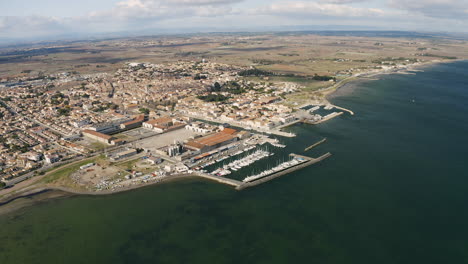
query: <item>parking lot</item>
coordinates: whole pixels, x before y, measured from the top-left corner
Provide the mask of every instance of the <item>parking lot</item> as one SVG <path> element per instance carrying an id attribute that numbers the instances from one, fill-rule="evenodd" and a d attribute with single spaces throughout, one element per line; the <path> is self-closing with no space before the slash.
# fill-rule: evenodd
<path id="1" fill-rule="evenodd" d="M 193 138 L 199 134 L 189 130 L 183 129 L 179 129 L 177 130 L 162 134 L 158 134 L 154 136 L 143 139 L 132 143 L 132 146 L 136 148 L 142 148 L 151 152 L 153 152 L 157 149 L 172 144 L 176 141 L 183 143 L 186 140 Z"/>

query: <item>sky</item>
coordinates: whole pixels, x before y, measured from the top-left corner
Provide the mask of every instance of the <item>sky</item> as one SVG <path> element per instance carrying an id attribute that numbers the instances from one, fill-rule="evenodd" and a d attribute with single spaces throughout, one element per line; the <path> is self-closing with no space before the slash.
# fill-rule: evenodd
<path id="1" fill-rule="evenodd" d="M 468 0 L 291 0 L 137 0 L 0 0 L 0 39 L 45 39 L 63 36 L 91 36 L 106 33 L 167 33 L 184 31 L 188 32 L 211 31 L 256 30 L 266 28 L 303 26 L 315 26 L 314 29 L 346 26 L 347 29 L 369 29 L 448 32 L 468 32 Z"/>

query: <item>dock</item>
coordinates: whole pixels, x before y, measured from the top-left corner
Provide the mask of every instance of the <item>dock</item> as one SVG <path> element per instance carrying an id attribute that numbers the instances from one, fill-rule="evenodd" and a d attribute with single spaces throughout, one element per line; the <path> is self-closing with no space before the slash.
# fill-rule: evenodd
<path id="1" fill-rule="evenodd" d="M 345 112 L 333 112 L 333 113 L 326 116 L 323 119 L 313 122 L 306 120 L 303 121 L 303 123 L 307 124 L 316 125 L 327 121 L 338 116 L 342 115 Z"/>
<path id="2" fill-rule="evenodd" d="M 298 165 L 279 172 L 270 175 L 251 182 L 242 182 L 238 187 L 237 185 L 236 190 L 244 190 L 242 189 L 253 187 L 266 182 L 270 181 L 274 179 L 293 172 L 309 166 L 319 162 L 331 156 L 331 153 L 327 153 L 317 158 L 313 158 L 305 156 L 294 154 L 289 154 L 294 157 L 299 157 L 304 159 L 307 160 L 306 162 Z"/>
<path id="3" fill-rule="evenodd" d="M 281 125 L 276 127 L 275 129 L 280 130 L 284 128 L 292 126 L 302 122 L 304 121 L 301 119 L 297 119 L 299 120 L 296 120 L 292 122 Z"/>
<path id="4" fill-rule="evenodd" d="M 325 138 L 320 141 L 304 149 L 304 151 L 308 151 L 319 145 L 323 143 L 328 139 L 326 138 Z"/>

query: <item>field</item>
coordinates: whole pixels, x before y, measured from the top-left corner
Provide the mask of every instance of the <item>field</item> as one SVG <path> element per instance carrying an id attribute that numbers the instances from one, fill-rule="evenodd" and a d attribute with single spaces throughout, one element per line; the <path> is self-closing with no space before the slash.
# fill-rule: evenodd
<path id="1" fill-rule="evenodd" d="M 78 187 L 70 178 L 71 175 L 77 171 L 78 171 L 81 166 L 91 163 L 95 163 L 99 162 L 104 161 L 104 157 L 97 157 L 95 158 L 89 159 L 74 163 L 52 170 L 45 175 L 41 182 L 45 184 L 52 185 L 62 186 L 67 187 L 74 187 L 74 188 Z"/>
<path id="2" fill-rule="evenodd" d="M 12 77 L 24 76 L 29 77 L 58 73 L 83 74 L 112 73 L 128 62 L 166 63 L 178 61 L 199 61 L 204 60 L 247 67 L 255 67 L 281 76 L 271 76 L 266 80 L 252 77 L 252 79 L 271 82 L 295 82 L 301 86 L 301 91 L 286 96 L 283 104 L 290 106 L 296 106 L 308 102 L 320 103 L 325 93 L 316 90 L 332 86 L 334 83 L 311 80 L 311 75 L 335 76 L 338 81 L 354 74 L 386 66 L 438 60 L 468 59 L 468 43 L 462 38 L 395 32 L 298 32 L 296 33 L 275 33 L 213 34 L 166 36 L 154 36 L 90 41 L 60 42 L 44 45 L 39 44 L 26 48 L 6 47 L 0 49 L 0 83 Z M 105 145 L 92 143 L 89 147 L 98 150 L 104 149 Z M 75 81 L 63 85 L 60 89 L 81 85 Z M 119 135 L 120 138 L 127 140 L 134 135 Z"/>
<path id="3" fill-rule="evenodd" d="M 60 42 L 43 46 L 39 45 L 25 49 L 9 48 L 0 49 L 0 78 L 32 75 L 42 72 L 46 74 L 61 72 L 70 72 L 83 74 L 105 72 L 110 72 L 122 66 L 125 62 L 134 61 L 157 63 L 162 63 L 182 60 L 189 61 L 205 59 L 216 62 L 246 66 L 252 66 L 279 73 L 301 75 L 334 75 L 353 69 L 364 69 L 381 65 L 384 61 L 397 62 L 416 59 L 423 60 L 467 58 L 468 46 L 464 40 L 415 35 L 374 34 L 362 36 L 358 33 L 328 35 L 310 32 L 292 34 L 277 33 L 245 34 L 209 34 L 194 36 L 161 36 L 75 42 Z"/>

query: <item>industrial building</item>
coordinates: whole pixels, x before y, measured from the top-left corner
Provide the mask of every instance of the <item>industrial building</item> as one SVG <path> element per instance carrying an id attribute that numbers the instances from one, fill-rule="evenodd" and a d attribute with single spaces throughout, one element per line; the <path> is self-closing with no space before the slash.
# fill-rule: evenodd
<path id="1" fill-rule="evenodd" d="M 115 161 L 132 156 L 137 154 L 137 150 L 133 149 L 128 149 L 114 154 L 109 158 L 113 161 Z"/>
<path id="2" fill-rule="evenodd" d="M 83 136 L 90 138 L 99 142 L 104 143 L 109 145 L 113 145 L 112 140 L 116 139 L 111 136 L 95 131 L 86 129 L 82 131 Z"/>
<path id="3" fill-rule="evenodd" d="M 143 127 L 146 128 L 150 129 L 159 133 L 163 133 L 178 129 L 183 128 L 185 127 L 186 123 L 181 120 L 175 118 L 169 117 L 159 117 L 161 118 L 154 119 L 143 123 Z"/>
<path id="4" fill-rule="evenodd" d="M 159 157 L 152 156 L 148 158 L 148 161 L 152 164 L 154 165 L 159 164 L 163 162 L 163 159 L 160 157 Z"/>
<path id="5" fill-rule="evenodd" d="M 207 134 L 215 131 L 218 127 L 213 125 L 198 121 L 196 122 L 194 122 L 185 126 L 185 129 L 196 132 L 196 133 Z"/>
<path id="6" fill-rule="evenodd" d="M 140 115 L 135 118 L 134 119 L 124 123 L 120 124 L 120 129 L 125 130 L 133 129 L 139 127 L 141 127 L 144 121 L 145 121 L 145 117 L 144 115 Z"/>
<path id="7" fill-rule="evenodd" d="M 190 150 L 199 152 L 201 153 L 209 151 L 223 146 L 229 144 L 238 140 L 237 134 L 238 132 L 237 130 L 230 128 L 226 128 L 220 132 L 208 135 L 200 138 L 194 139 L 188 142 L 184 146 L 185 148 Z"/>

